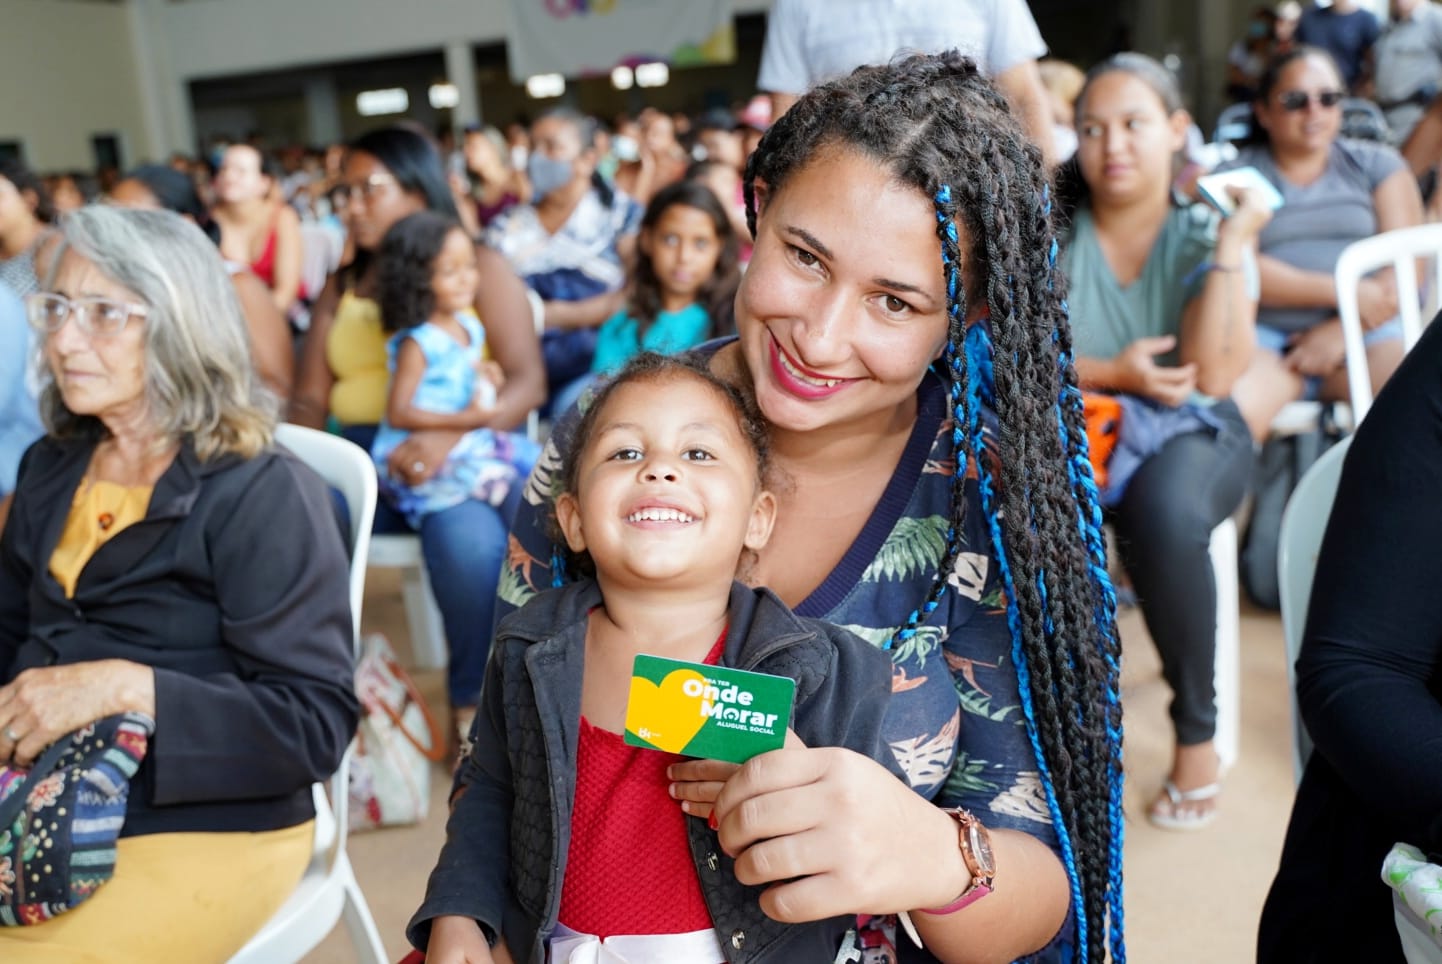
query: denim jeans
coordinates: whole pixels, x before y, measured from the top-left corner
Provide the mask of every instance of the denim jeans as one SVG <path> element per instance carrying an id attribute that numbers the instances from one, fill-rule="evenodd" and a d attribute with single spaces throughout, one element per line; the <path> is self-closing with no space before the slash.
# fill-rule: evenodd
<path id="1" fill-rule="evenodd" d="M 1107 514 L 1118 535 L 1118 550 L 1132 580 L 1146 624 L 1161 657 L 1163 675 L 1174 692 L 1170 711 L 1179 745 L 1188 746 L 1206 742 L 1214 737 L 1216 717 L 1214 683 L 1216 616 L 1216 587 L 1209 549 L 1211 531 L 1238 508 L 1249 482 L 1254 455 L 1250 434 L 1233 401 L 1219 401 L 1211 410 L 1226 426 L 1215 435 L 1198 431 L 1173 438 L 1138 469 L 1118 506 Z"/>
<path id="2" fill-rule="evenodd" d="M 522 489 L 517 485 L 500 508 L 473 499 L 423 518 L 419 531 L 423 559 L 446 632 L 449 655 L 447 686 L 451 706 L 474 706 L 479 700 L 490 643 L 497 585 L 507 549 L 509 529 Z M 376 534 L 416 532 L 385 501 L 378 502 L 373 530 Z M 368 450 L 376 426 L 347 426 L 341 434 Z"/>

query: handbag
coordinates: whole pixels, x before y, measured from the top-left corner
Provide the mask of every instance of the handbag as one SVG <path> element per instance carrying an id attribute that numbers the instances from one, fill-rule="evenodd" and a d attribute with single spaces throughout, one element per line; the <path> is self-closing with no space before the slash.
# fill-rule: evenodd
<path id="1" fill-rule="evenodd" d="M 1313 463 L 1345 434 L 1338 424 L 1334 405 L 1324 404 L 1316 427 L 1297 434 L 1270 437 L 1264 444 L 1256 463 L 1252 480 L 1254 501 L 1239 559 L 1240 581 L 1251 601 L 1257 606 L 1275 611 L 1280 608 L 1280 581 L 1278 567 L 1281 522 L 1286 505 L 1297 484 Z"/>
<path id="2" fill-rule="evenodd" d="M 155 722 L 144 714 L 128 713 L 105 717 L 56 741 L 28 768 L 0 766 L 0 925 L 19 926 L 41 923 L 75 908 L 113 876 L 116 859 L 116 842 L 124 822 L 131 780 L 145 755 Z"/>
<path id="3" fill-rule="evenodd" d="M 448 751 L 439 729 L 409 674 L 401 667 L 388 640 L 381 634 L 364 636 L 354 682 L 362 713 L 349 770 L 348 803 L 351 826 L 357 830 L 416 823 L 424 819 L 430 805 L 431 763 L 441 761 Z"/>

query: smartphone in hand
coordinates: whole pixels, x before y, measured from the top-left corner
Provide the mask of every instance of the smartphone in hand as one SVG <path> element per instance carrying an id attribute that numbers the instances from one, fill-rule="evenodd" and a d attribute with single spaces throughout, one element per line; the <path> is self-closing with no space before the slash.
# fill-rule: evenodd
<path id="1" fill-rule="evenodd" d="M 1199 195 L 1225 217 L 1233 214 L 1236 204 L 1228 188 L 1256 189 L 1270 210 L 1275 211 L 1283 205 L 1283 198 L 1274 185 L 1255 167 L 1249 166 L 1223 172 L 1205 175 L 1196 179 L 1196 187 Z"/>

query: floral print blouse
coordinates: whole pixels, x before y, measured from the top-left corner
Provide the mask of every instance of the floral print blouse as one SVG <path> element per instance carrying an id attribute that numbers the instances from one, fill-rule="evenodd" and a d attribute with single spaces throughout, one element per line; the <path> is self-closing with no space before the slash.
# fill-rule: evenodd
<path id="1" fill-rule="evenodd" d="M 1038 769 L 1025 728 L 1000 577 L 981 506 L 975 470 L 971 466 L 965 487 L 966 506 L 959 536 L 963 545 L 938 609 L 911 639 L 892 647 L 892 698 L 886 726 L 887 741 L 914 789 L 942 805 L 967 807 L 988 826 L 1021 830 L 1057 849 Z M 800 615 L 828 620 L 883 648 L 925 597 L 944 554 L 954 450 L 944 382 L 930 372 L 918 388 L 918 414 L 896 472 L 863 529 L 834 571 L 795 610 Z M 559 469 L 577 420 L 574 415 L 559 422 L 527 485 L 513 528 L 499 586 L 498 620 L 552 583 L 560 549 L 552 540 L 552 506 L 560 480 Z"/>

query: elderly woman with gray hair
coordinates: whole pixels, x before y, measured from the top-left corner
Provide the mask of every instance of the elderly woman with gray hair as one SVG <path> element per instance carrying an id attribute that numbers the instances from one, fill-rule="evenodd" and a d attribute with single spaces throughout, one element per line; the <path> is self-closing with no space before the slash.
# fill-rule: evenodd
<path id="1" fill-rule="evenodd" d="M 312 783 L 335 771 L 356 724 L 346 554 L 327 490 L 307 467 L 273 444 L 274 412 L 251 366 L 244 320 L 219 253 L 198 228 L 173 213 L 92 206 L 64 220 L 47 283 L 26 302 L 43 356 L 41 411 L 47 434 L 27 451 L 19 472 L 12 514 L 0 542 L 0 763 L 28 764 L 56 739 L 114 713 L 138 712 L 155 721 L 149 753 L 133 778 L 113 877 L 79 908 L 35 926 L 0 929 L 0 958 L 9 963 L 38 961 L 225 960 L 261 927 L 299 881 L 312 849 Z"/>

